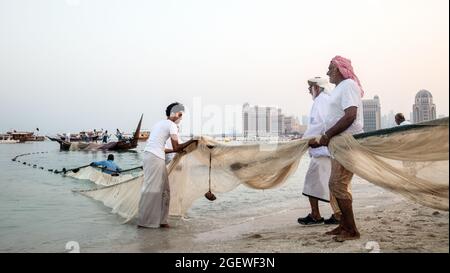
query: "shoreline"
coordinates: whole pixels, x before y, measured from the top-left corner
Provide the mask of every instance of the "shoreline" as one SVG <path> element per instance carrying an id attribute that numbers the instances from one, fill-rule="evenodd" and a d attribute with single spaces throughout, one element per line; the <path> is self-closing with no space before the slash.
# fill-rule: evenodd
<path id="1" fill-rule="evenodd" d="M 322 253 L 363 253 L 374 252 L 397 253 L 414 253 L 418 252 L 449 253 L 449 212 L 439 211 L 413 203 L 389 192 L 382 193 L 363 196 L 355 194 L 354 206 L 356 222 L 361 235 L 360 239 L 341 243 L 333 241 L 332 236 L 324 235 L 326 231 L 333 229 L 335 225 L 302 226 L 297 223 L 297 218 L 307 215 L 309 208 L 296 206 L 291 209 L 285 209 L 268 214 L 248 218 L 222 225 L 207 226 L 204 219 L 200 220 L 195 218 L 188 221 L 171 220 L 172 228 L 165 230 L 143 230 L 138 232 L 137 241 L 115 246 L 108 251 L 115 252 L 152 252 L 173 253 L 177 252 L 194 253 Z M 320 208 L 322 213 L 322 217 L 329 217 L 331 210 L 327 204 L 322 203 Z M 379 190 L 381 188 L 371 185 L 365 185 L 364 188 Z"/>

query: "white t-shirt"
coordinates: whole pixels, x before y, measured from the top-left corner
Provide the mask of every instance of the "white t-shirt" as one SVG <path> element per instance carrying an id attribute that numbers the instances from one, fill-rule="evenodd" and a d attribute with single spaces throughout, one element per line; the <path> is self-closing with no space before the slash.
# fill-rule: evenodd
<path id="1" fill-rule="evenodd" d="M 397 126 L 410 125 L 413 124 L 409 121 L 406 120 L 404 121 Z"/>
<path id="2" fill-rule="evenodd" d="M 362 105 L 361 92 L 359 87 L 354 81 L 350 79 L 346 79 L 338 84 L 331 93 L 330 98 L 330 102 L 329 106 L 328 113 L 325 124 L 326 130 L 332 128 L 345 114 L 344 110 L 350 107 L 355 106 L 357 107 L 357 115 L 354 121 L 344 132 L 352 134 L 357 134 L 363 132 L 363 110 Z"/>
<path id="3" fill-rule="evenodd" d="M 171 161 L 172 161 L 176 154 L 177 153 L 168 153 L 164 155 L 166 156 L 165 157 L 166 163 L 167 164 Z M 170 149 L 172 150 L 173 148 L 171 139 L 170 138 L 166 141 L 165 148 L 166 149 Z M 178 143 L 181 144 L 182 144 L 182 142 L 179 135 L 179 129 L 177 129 L 177 133 Z"/>
<path id="4" fill-rule="evenodd" d="M 307 129 L 303 135 L 303 139 L 304 138 L 319 136 L 325 133 L 325 119 L 326 119 L 329 106 L 330 94 L 326 92 L 321 92 L 314 100 L 313 104 L 311 108 L 308 123 Z M 330 155 L 327 147 L 323 146 L 316 148 L 310 148 L 309 153 L 311 157 L 329 157 Z"/>
<path id="5" fill-rule="evenodd" d="M 146 143 L 146 147 L 145 147 L 144 151 L 149 152 L 162 159 L 165 160 L 165 153 L 164 151 L 166 142 L 170 137 L 170 135 L 178 135 L 178 129 L 175 123 L 168 119 L 167 120 L 163 120 L 155 124 L 151 130 L 150 136 Z"/>

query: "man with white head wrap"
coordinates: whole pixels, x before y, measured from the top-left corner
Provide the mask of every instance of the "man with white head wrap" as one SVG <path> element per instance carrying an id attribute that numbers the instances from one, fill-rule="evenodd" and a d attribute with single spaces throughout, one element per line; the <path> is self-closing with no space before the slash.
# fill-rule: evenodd
<path id="1" fill-rule="evenodd" d="M 168 218 L 170 199 L 170 192 L 168 176 L 165 161 L 165 153 L 179 152 L 197 140 L 191 140 L 185 143 L 179 145 L 178 136 L 178 130 L 177 125 L 181 121 L 184 110 L 184 106 L 179 103 L 172 103 L 166 109 L 166 113 L 167 119 L 161 121 L 154 125 L 152 129 L 144 151 L 144 161 L 143 165 L 144 175 L 144 180 L 141 191 L 141 197 L 139 202 L 138 215 L 138 226 L 151 228 L 168 227 Z M 165 143 L 170 138 L 173 149 L 165 149 Z"/>
<path id="2" fill-rule="evenodd" d="M 322 146 L 315 148 L 309 148 L 310 164 L 304 182 L 303 194 L 309 198 L 311 209 L 311 213 L 304 217 L 298 219 L 298 223 L 303 225 L 328 224 L 339 224 L 340 212 L 336 200 L 330 194 L 328 185 L 331 171 L 331 164 L 330 155 L 327 147 Z M 308 80 L 308 89 L 313 99 L 313 104 L 310 111 L 307 129 L 302 138 L 315 137 L 320 136 L 325 133 L 325 119 L 327 115 L 327 111 L 329 106 L 329 94 L 326 90 L 329 84 L 326 78 L 316 77 Z M 319 200 L 325 202 L 330 202 L 334 213 L 329 219 L 325 220 L 321 217 L 318 202 Z"/>

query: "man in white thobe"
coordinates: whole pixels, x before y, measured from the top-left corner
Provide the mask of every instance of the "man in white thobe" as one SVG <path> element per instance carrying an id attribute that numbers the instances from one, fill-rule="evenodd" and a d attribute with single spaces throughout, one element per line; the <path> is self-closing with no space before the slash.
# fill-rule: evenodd
<path id="1" fill-rule="evenodd" d="M 330 177 L 331 169 L 331 164 L 330 155 L 327 147 L 324 146 L 316 148 L 309 148 L 310 164 L 305 178 L 304 185 L 303 194 L 309 198 L 311 209 L 311 213 L 304 217 L 298 219 L 298 223 L 303 225 L 328 224 L 339 224 L 340 212 L 335 199 L 330 194 L 328 182 Z M 329 93 L 325 91 L 328 86 L 328 80 L 320 77 L 316 77 L 308 80 L 309 92 L 312 96 L 313 100 L 313 104 L 310 111 L 308 126 L 302 138 L 307 138 L 321 136 L 325 131 L 325 120 L 327 113 L 329 102 Z M 320 213 L 318 201 L 330 202 L 333 212 L 330 218 L 325 220 Z"/>

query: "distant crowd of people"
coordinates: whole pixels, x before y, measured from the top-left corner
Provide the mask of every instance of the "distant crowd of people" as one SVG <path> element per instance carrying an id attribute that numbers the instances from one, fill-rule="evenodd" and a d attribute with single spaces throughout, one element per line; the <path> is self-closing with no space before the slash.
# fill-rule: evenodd
<path id="1" fill-rule="evenodd" d="M 102 128 L 99 132 L 95 129 L 94 128 L 93 132 L 81 132 L 77 135 L 66 133 L 62 134 L 61 138 L 65 141 L 68 142 L 74 141 L 91 142 L 96 142 L 100 141 L 103 143 L 108 143 L 110 140 L 112 135 L 108 133 L 108 129 L 104 131 Z M 117 142 L 118 141 L 128 140 L 127 139 L 122 132 L 118 129 L 116 129 L 115 137 L 117 138 Z"/>

